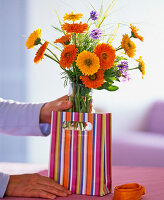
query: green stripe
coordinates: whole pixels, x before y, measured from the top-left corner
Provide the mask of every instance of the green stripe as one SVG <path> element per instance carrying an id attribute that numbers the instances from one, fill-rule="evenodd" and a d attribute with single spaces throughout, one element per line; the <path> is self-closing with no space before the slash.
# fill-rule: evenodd
<path id="1" fill-rule="evenodd" d="M 80 194 L 80 189 L 81 175 L 81 139 L 82 131 L 78 131 L 78 160 L 77 175 L 77 185 L 76 194 Z M 82 113 L 79 113 L 79 122 L 82 122 Z"/>
<path id="2" fill-rule="evenodd" d="M 59 153 L 59 149 L 60 135 L 60 130 L 61 116 L 61 112 L 58 112 L 57 115 L 57 130 L 56 141 L 56 145 L 55 160 L 55 173 L 54 180 L 57 181 L 58 181 L 58 167 Z"/>
<path id="3" fill-rule="evenodd" d="M 100 185 L 100 196 L 103 196 L 103 190 L 104 176 L 104 151 L 105 137 L 105 128 L 106 122 L 105 124 L 106 116 L 104 113 L 102 116 L 102 134 L 101 149 L 101 170 Z"/>

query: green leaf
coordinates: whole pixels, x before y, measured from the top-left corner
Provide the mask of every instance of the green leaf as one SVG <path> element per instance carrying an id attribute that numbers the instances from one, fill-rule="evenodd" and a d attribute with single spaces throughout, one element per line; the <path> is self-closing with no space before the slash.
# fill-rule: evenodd
<path id="1" fill-rule="evenodd" d="M 99 14 L 100 19 L 101 18 L 103 11 L 103 0 L 102 0 L 100 9 Z"/>
<path id="2" fill-rule="evenodd" d="M 54 7 L 54 11 L 58 19 L 60 26 L 62 26 L 62 21 L 61 21 L 56 9 L 53 3 L 52 4 L 53 9 Z M 65 35 L 65 31 L 63 30 L 62 31 Z"/>
<path id="3" fill-rule="evenodd" d="M 120 24 L 120 22 L 119 22 L 112 35 L 108 38 L 107 43 L 110 43 L 110 45 L 113 41 L 118 31 Z"/>
<path id="4" fill-rule="evenodd" d="M 105 89 L 109 91 L 115 91 L 119 89 L 119 87 L 112 85 L 106 88 Z"/>
<path id="5" fill-rule="evenodd" d="M 128 60 L 128 59 L 122 56 L 117 56 L 114 62 L 115 62 L 115 63 L 120 61 L 123 60 Z"/>
<path id="6" fill-rule="evenodd" d="M 105 89 L 109 91 L 115 91 L 119 89 L 119 87 L 115 86 L 114 86 L 111 84 L 107 82 L 106 82 L 99 88 L 98 89 L 100 90 Z"/>
<path id="7" fill-rule="evenodd" d="M 116 81 L 120 82 L 120 79 L 116 77 L 115 76 L 116 80 Z"/>
<path id="8" fill-rule="evenodd" d="M 115 82 L 110 78 L 106 77 L 105 79 L 108 83 L 113 84 Z"/>
<path id="9" fill-rule="evenodd" d="M 100 20 L 98 20 L 96 25 L 99 29 L 104 20 L 108 17 L 111 10 L 115 4 L 117 0 L 113 0 L 109 5 L 101 18 L 98 19 Z"/>
<path id="10" fill-rule="evenodd" d="M 91 7 L 95 10 L 96 10 L 92 4 L 90 2 Z"/>
<path id="11" fill-rule="evenodd" d="M 63 33 L 63 30 L 60 29 L 52 25 L 53 28 L 58 31 Z"/>
<path id="12" fill-rule="evenodd" d="M 102 85 L 103 89 L 105 89 L 109 91 L 114 91 L 118 90 L 118 87 L 116 86 L 114 86 L 110 84 L 107 82 L 106 82 Z"/>
<path id="13" fill-rule="evenodd" d="M 115 77 L 117 69 L 116 67 L 113 67 L 109 69 L 104 72 L 104 77 L 113 77 L 114 76 Z"/>

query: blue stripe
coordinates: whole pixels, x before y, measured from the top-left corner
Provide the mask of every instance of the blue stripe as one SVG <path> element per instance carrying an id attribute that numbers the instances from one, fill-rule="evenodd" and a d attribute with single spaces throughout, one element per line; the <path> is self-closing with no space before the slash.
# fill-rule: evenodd
<path id="1" fill-rule="evenodd" d="M 81 170 L 81 187 L 80 190 L 81 188 L 80 194 L 82 194 L 83 188 L 83 179 L 84 165 L 84 145 L 85 131 L 82 131 L 82 156 L 81 165 L 82 163 Z M 83 113 L 83 122 L 85 122 L 85 113 Z"/>
<path id="2" fill-rule="evenodd" d="M 59 154 L 59 170 L 58 183 L 60 183 L 61 169 L 61 156 L 62 142 L 62 131 L 63 117 L 63 112 L 61 112 L 61 118 L 60 122 L 61 120 L 60 129 L 60 141 Z"/>
<path id="3" fill-rule="evenodd" d="M 71 167 L 72 159 L 74 158 L 71 157 L 72 151 L 72 143 L 73 131 L 71 131 L 70 144 L 70 164 L 69 177 L 69 185 L 68 186 L 69 190 L 71 190 L 70 185 L 71 187 L 71 179 L 72 173 L 71 169 L 72 165 Z M 74 113 L 72 111 L 71 116 L 71 121 L 74 121 L 73 116 Z"/>
<path id="4" fill-rule="evenodd" d="M 95 173 L 94 162 L 95 162 L 94 158 L 95 150 L 94 152 L 95 148 L 95 126 L 96 116 L 97 115 L 93 114 L 94 119 L 93 120 L 93 126 L 92 124 L 93 128 L 93 157 L 92 166 L 93 164 L 92 173 L 92 194 L 93 196 L 94 183 L 95 185 L 94 180 L 94 171 Z"/>

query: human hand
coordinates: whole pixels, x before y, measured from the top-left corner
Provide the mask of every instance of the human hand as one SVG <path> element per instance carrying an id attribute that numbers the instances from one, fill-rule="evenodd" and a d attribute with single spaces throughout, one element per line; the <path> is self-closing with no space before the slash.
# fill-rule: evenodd
<path id="1" fill-rule="evenodd" d="M 51 121 L 51 117 L 52 111 L 62 111 L 68 109 L 72 107 L 72 102 L 67 100 L 67 95 L 66 95 L 62 97 L 50 102 L 45 103 L 42 107 L 40 113 L 40 123 L 49 123 L 50 125 Z"/>
<path id="2" fill-rule="evenodd" d="M 7 196 L 32 197 L 38 197 L 42 198 L 55 199 L 57 195 L 58 196 L 63 196 L 63 197 L 67 196 L 72 193 L 71 192 L 60 185 L 53 180 L 47 177 L 42 176 L 38 174 L 25 174 L 21 175 L 11 175 L 9 181 L 6 191 L 5 195 Z"/>

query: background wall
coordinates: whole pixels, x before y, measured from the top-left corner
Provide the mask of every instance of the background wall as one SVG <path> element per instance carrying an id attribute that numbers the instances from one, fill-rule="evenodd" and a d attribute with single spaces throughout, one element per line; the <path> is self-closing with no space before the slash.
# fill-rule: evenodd
<path id="1" fill-rule="evenodd" d="M 105 91 L 94 91 L 94 106 L 97 111 L 108 112 L 112 112 L 113 116 L 113 137 L 118 137 L 123 132 L 131 130 L 137 130 L 142 129 L 146 113 L 153 102 L 159 99 L 164 99 L 164 94 L 162 86 L 164 82 L 163 76 L 164 72 L 164 68 L 162 60 L 163 54 L 163 48 L 164 40 L 163 36 L 164 32 L 164 27 L 162 19 L 164 18 L 163 8 L 164 6 L 164 0 L 159 0 L 155 1 L 151 0 L 119 0 L 116 4 L 111 13 L 111 16 L 107 19 L 106 23 L 110 25 L 116 26 L 116 23 L 120 21 L 122 24 L 118 33 L 118 41 L 112 45 L 116 47 L 121 38 L 123 33 L 130 33 L 129 24 L 134 23 L 141 29 L 141 33 L 144 37 L 144 43 L 136 42 L 137 46 L 137 57 L 142 55 L 146 65 L 146 74 L 145 79 L 142 80 L 141 73 L 137 72 L 131 74 L 131 79 L 129 82 L 120 84 L 120 90 L 113 93 Z M 19 34 L 19 38 L 12 36 L 13 40 L 21 41 L 22 48 L 24 48 L 26 39 L 33 30 L 40 28 L 43 30 L 43 38 L 50 41 L 54 41 L 58 36 L 51 26 L 52 25 L 58 26 L 58 21 L 53 8 L 54 6 L 57 10 L 59 15 L 62 18 L 65 12 L 69 13 L 71 11 L 83 13 L 86 19 L 89 17 L 89 13 L 91 9 L 90 2 L 98 10 L 102 1 L 96 0 L 87 1 L 89 0 L 78 1 L 74 0 L 67 1 L 65 0 L 28 0 L 25 7 L 26 19 L 22 22 L 26 24 L 26 29 L 21 29 L 22 35 Z M 37 65 L 33 63 L 34 54 L 36 49 L 30 51 L 26 50 L 22 52 L 26 58 L 26 63 L 23 64 L 23 69 L 26 69 L 26 75 L 25 79 L 27 82 L 26 95 L 26 101 L 40 102 L 49 101 L 57 98 L 67 93 L 68 89 L 63 87 L 63 80 L 61 80 L 60 75 L 61 70 L 58 65 L 54 62 L 45 58 L 44 60 Z M 27 162 L 34 162 L 47 163 L 49 152 L 49 137 L 45 138 L 39 138 L 29 137 L 27 140 Z M 13 8 L 8 14 L 8 18 L 12 20 Z M 20 5 L 22 1 L 20 0 L 13 0 L 15 4 Z M 7 26 L 7 29 L 10 33 L 16 29 Z M 7 44 L 1 51 L 7 50 L 11 44 Z M 23 23 L 18 20 L 16 24 Z M 104 8 L 106 8 L 107 2 L 105 2 Z M 9 78 L 5 75 L 5 81 Z M 5 34 L 2 36 L 7 39 Z M 132 67 L 134 64 L 132 61 L 131 63 Z M 18 95 L 16 99 L 20 99 Z M 8 4 L 9 7 L 13 5 Z M 11 0 L 6 1 L 11 2 Z"/>
<path id="2" fill-rule="evenodd" d="M 27 11 L 26 1 L 14 0 L 15 1 L 9 0 L 1 0 L 0 3 L 0 96 L 5 99 L 10 99 L 22 101 L 27 101 L 27 77 L 25 48 L 24 43 L 24 39 L 23 35 L 26 31 L 27 25 L 26 23 Z M 12 137 L 4 135 L 0 135 L 0 161 L 15 161 L 27 162 L 27 142 L 26 138 L 18 137 Z"/>

